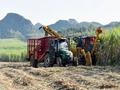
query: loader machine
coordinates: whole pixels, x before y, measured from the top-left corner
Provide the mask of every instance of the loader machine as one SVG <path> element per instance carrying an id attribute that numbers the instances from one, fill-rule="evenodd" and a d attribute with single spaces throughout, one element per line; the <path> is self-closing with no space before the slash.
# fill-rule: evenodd
<path id="1" fill-rule="evenodd" d="M 102 32 L 101 26 L 100 28 L 99 26 L 96 30 L 96 36 L 84 36 L 74 37 L 73 40 L 75 41 L 76 45 L 76 47 L 71 47 L 71 45 L 70 43 L 69 46 L 69 50 L 73 52 L 74 60 L 76 60 L 77 61 L 79 65 L 96 65 L 97 60 L 96 57 L 96 51 L 97 41 L 99 38 L 99 34 L 103 33 Z M 69 40 L 69 44 L 70 42 L 70 38 Z"/>

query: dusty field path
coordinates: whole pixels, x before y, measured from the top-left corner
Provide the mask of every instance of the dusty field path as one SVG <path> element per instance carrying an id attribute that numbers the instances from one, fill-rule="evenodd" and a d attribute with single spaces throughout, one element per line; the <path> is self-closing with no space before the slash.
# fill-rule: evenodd
<path id="1" fill-rule="evenodd" d="M 6 63 L 0 62 L 0 90 L 120 90 L 120 67 L 111 67 L 107 66 L 105 67 L 95 66 L 89 67 L 91 66 L 85 66 L 71 67 L 73 66 L 65 67 L 55 67 L 47 68 L 41 67 L 37 68 L 33 68 L 29 66 L 29 63 Z"/>

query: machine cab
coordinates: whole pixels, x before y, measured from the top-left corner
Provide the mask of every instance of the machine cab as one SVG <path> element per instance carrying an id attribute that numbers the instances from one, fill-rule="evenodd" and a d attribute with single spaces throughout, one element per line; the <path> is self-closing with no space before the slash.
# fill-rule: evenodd
<path id="1" fill-rule="evenodd" d="M 96 37 L 94 36 L 84 36 L 86 37 L 82 36 L 78 38 L 77 37 L 76 44 L 77 42 L 77 47 L 81 47 L 82 48 L 86 50 L 84 51 L 91 51 L 93 47 Z"/>

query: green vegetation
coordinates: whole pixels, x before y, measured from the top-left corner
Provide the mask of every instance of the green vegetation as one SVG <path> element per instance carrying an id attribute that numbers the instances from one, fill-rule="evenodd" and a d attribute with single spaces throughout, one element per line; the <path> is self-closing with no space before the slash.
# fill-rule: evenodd
<path id="1" fill-rule="evenodd" d="M 98 56 L 98 61 L 99 59 L 98 63 L 101 65 L 120 65 L 120 28 L 116 28 L 112 29 L 112 31 L 104 31 L 100 38 L 100 43 L 101 43 L 98 49 L 99 49 Z"/>
<path id="2" fill-rule="evenodd" d="M 0 60 L 5 61 L 23 61 L 25 59 L 26 51 L 26 43 L 17 39 L 0 39 Z"/>
<path id="3" fill-rule="evenodd" d="M 98 48 L 97 57 L 98 55 L 98 64 L 101 65 L 120 65 L 120 28 L 115 28 L 112 30 L 104 30 L 102 34 L 100 36 L 100 42 L 98 43 L 101 43 L 97 45 L 99 45 Z M 14 39 L 0 39 L 0 60 L 5 61 L 25 61 L 26 53 L 27 51 L 26 44 L 27 46 L 26 42 L 20 41 L 22 40 Z M 73 42 L 71 42 L 73 47 L 75 47 L 74 45 L 76 44 Z"/>

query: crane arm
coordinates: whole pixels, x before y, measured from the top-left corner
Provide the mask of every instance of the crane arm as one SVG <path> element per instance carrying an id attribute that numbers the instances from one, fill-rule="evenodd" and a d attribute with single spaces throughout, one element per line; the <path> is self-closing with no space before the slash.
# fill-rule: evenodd
<path id="1" fill-rule="evenodd" d="M 60 35 L 56 32 L 47 26 L 43 26 L 38 29 L 44 28 L 43 29 L 44 31 L 50 35 L 57 38 L 62 39 L 64 37 Z"/>

